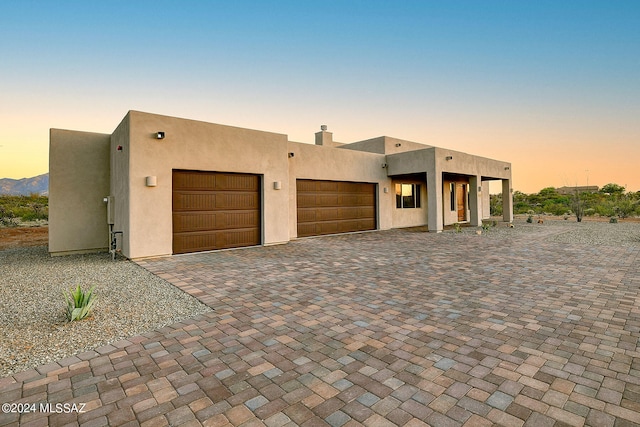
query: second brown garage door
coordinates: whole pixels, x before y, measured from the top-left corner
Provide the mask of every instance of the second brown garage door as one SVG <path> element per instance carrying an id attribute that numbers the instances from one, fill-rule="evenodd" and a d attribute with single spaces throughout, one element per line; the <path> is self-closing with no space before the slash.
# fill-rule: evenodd
<path id="1" fill-rule="evenodd" d="M 309 180 L 297 180 L 297 225 L 298 237 L 371 230 L 376 229 L 376 199 L 375 195 L 376 185 L 371 183 Z"/>
<path id="2" fill-rule="evenodd" d="M 257 245 L 261 243 L 260 177 L 258 175 L 214 172 L 173 170 L 173 252 L 176 254 Z"/>

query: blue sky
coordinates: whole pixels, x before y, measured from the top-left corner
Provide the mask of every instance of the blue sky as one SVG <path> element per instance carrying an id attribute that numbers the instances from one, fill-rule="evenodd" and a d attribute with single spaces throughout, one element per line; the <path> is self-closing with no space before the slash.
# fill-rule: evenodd
<path id="1" fill-rule="evenodd" d="M 640 191 L 640 175 L 636 171 L 640 150 L 640 1 L 174 1 L 0 1 L 0 177 L 23 178 L 48 171 L 48 128 L 62 128 L 110 133 L 130 109 L 289 134 L 291 141 L 310 142 L 321 124 L 327 124 L 337 141 L 350 142 L 384 134 L 512 162 L 515 189 L 530 193 L 549 186 L 617 183 Z"/>

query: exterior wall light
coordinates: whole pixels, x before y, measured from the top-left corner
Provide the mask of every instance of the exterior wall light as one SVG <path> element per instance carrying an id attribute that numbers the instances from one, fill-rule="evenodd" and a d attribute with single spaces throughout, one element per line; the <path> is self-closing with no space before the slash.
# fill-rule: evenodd
<path id="1" fill-rule="evenodd" d="M 478 192 L 482 192 L 482 187 L 480 186 L 478 186 Z"/>
<path id="2" fill-rule="evenodd" d="M 292 152 L 289 152 L 288 155 L 289 158 L 292 158 L 296 155 Z"/>
<path id="3" fill-rule="evenodd" d="M 156 138 L 160 140 L 165 138 L 165 132 L 163 131 L 158 131 L 156 134 Z"/>
<path id="4" fill-rule="evenodd" d="M 277 190 L 281 190 L 282 186 L 281 188 L 281 181 L 276 181 L 272 184 L 274 184 L 274 189 Z"/>
<path id="5" fill-rule="evenodd" d="M 452 160 L 453 158 L 453 156 L 446 156 L 445 159 L 447 161 Z"/>
<path id="6" fill-rule="evenodd" d="M 145 185 L 148 187 L 156 187 L 157 185 L 157 177 L 155 176 L 147 176 L 145 179 Z"/>
<path id="7" fill-rule="evenodd" d="M 399 147 L 403 144 L 400 143 L 397 143 L 396 142 L 395 147 Z"/>
<path id="8" fill-rule="evenodd" d="M 385 163 L 383 163 L 382 166 L 382 168 L 386 168 L 389 166 Z"/>
<path id="9" fill-rule="evenodd" d="M 510 167 L 506 166 L 508 167 L 504 167 L 504 170 L 508 170 L 506 171 L 510 170 Z"/>

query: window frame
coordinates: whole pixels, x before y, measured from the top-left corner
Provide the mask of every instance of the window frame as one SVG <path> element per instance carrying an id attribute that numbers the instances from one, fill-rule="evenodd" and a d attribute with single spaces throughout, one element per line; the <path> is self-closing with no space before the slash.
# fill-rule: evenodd
<path id="1" fill-rule="evenodd" d="M 457 211 L 457 200 L 456 187 L 456 183 L 454 182 L 450 182 L 450 209 L 452 212 Z"/>
<path id="2" fill-rule="evenodd" d="M 396 209 L 417 209 L 421 208 L 421 184 L 411 183 L 395 183 L 396 197 Z M 405 195 L 405 191 L 403 190 L 410 186 L 410 194 Z M 411 203 L 405 203 L 409 200 L 411 200 Z"/>

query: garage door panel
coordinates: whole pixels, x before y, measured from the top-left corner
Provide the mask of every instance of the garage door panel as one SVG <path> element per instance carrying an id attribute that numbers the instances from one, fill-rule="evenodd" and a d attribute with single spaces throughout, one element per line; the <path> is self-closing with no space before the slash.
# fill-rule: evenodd
<path id="1" fill-rule="evenodd" d="M 216 184 L 215 189 L 229 191 L 245 191 L 254 192 L 259 190 L 259 180 L 257 176 L 228 174 L 221 174 L 216 177 Z"/>
<path id="2" fill-rule="evenodd" d="M 216 247 L 216 235 L 212 233 L 203 232 L 201 233 L 174 234 L 174 253 L 178 254 L 183 253 L 203 251 Z M 186 248 L 183 250 L 176 248 Z"/>
<path id="3" fill-rule="evenodd" d="M 261 226 L 260 176 L 255 175 L 194 171 L 173 171 L 173 253 L 184 253 L 256 245 L 261 244 Z"/>
<path id="4" fill-rule="evenodd" d="M 177 252 L 173 253 L 185 253 L 221 249 L 251 246 L 256 245 L 255 241 L 260 238 L 258 230 L 253 229 L 245 230 L 217 231 L 191 232 L 178 234 L 174 236 L 174 241 L 181 247 L 189 248 L 189 250 Z"/>
<path id="5" fill-rule="evenodd" d="M 250 210 L 259 209 L 259 197 L 257 193 L 252 194 L 250 193 L 226 193 L 217 195 L 215 202 L 215 208 L 225 210 Z"/>
<path id="6" fill-rule="evenodd" d="M 375 218 L 375 209 L 373 208 L 352 207 L 344 208 L 345 207 L 337 208 L 332 208 L 300 209 L 298 212 L 298 223 L 304 223 L 322 221 L 331 221 L 366 218 Z"/>
<path id="7" fill-rule="evenodd" d="M 199 211 L 222 210 L 236 209 L 241 210 L 256 210 L 260 208 L 260 199 L 258 193 L 236 192 L 220 192 L 216 193 L 203 191 L 194 192 L 174 191 L 173 198 L 174 211 Z"/>
<path id="8" fill-rule="evenodd" d="M 231 229 L 251 227 L 260 222 L 260 215 L 258 211 L 235 212 L 219 211 L 214 211 L 210 212 L 186 212 L 174 213 L 173 218 L 173 232 L 200 231 L 218 229 Z"/>
<path id="9" fill-rule="evenodd" d="M 376 229 L 375 184 L 367 183 L 303 180 L 297 180 L 297 210 L 298 232 L 299 237 L 318 235 L 370 230 Z"/>
<path id="10" fill-rule="evenodd" d="M 217 173 L 213 174 L 199 171 L 181 171 L 173 176 L 173 190 L 200 190 L 209 191 L 213 190 L 236 191 L 259 191 L 260 185 L 260 181 L 258 175 L 252 175 L 228 173 Z"/>

